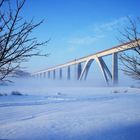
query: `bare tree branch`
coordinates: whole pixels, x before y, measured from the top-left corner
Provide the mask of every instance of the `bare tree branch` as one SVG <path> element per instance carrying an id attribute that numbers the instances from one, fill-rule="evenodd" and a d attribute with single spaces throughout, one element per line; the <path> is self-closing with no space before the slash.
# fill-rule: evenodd
<path id="1" fill-rule="evenodd" d="M 6 12 L 4 11 L 3 13 L 2 9 L 3 3 L 7 0 L 1 0 L 0 3 L 0 81 L 8 80 L 6 78 L 12 74 L 13 72 L 14 71 L 19 69 L 22 62 L 28 61 L 30 57 L 35 56 L 49 56 L 46 53 L 42 54 L 39 48 L 42 46 L 46 46 L 46 45 L 48 42 L 48 40 L 43 42 L 38 42 L 37 38 L 31 36 L 32 31 L 38 27 L 43 23 L 43 20 L 38 23 L 34 24 L 34 20 L 32 18 L 30 22 L 23 21 L 25 20 L 21 17 L 20 16 L 20 12 L 22 9 L 25 3 L 25 0 L 16 0 L 16 10 L 12 10 L 11 8 Z M 11 6 L 10 5 L 8 6 L 11 7 Z"/>
<path id="2" fill-rule="evenodd" d="M 136 42 L 138 47 L 133 49 L 134 55 L 131 53 L 125 54 L 127 53 L 121 53 L 120 55 L 120 59 L 123 65 L 123 68 L 121 70 L 125 72 L 125 74 L 126 74 L 137 80 L 140 80 L 140 42 L 139 44 L 140 37 L 140 33 L 139 28 L 140 22 L 139 18 L 135 20 L 134 20 L 129 17 L 128 16 L 128 21 L 129 25 L 126 26 L 123 31 L 119 31 L 122 38 L 121 40 L 120 38 L 121 43 L 124 42 L 122 43 L 126 42 L 130 42 L 134 41 Z M 133 45 L 132 43 L 130 47 L 133 47 Z"/>

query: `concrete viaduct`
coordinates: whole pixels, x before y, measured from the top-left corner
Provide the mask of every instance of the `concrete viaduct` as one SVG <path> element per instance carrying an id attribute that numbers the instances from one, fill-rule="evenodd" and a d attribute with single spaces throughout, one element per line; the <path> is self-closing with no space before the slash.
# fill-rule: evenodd
<path id="1" fill-rule="evenodd" d="M 93 54 L 77 59 L 74 60 L 63 64 L 59 65 L 43 70 L 33 73 L 32 76 L 37 77 L 47 77 L 48 79 L 52 78 L 50 76 L 51 72 L 53 75 L 52 79 L 53 77 L 54 81 L 56 77 L 56 71 L 57 71 L 59 75 L 59 79 L 61 80 L 63 75 L 63 71 L 62 73 L 63 68 L 66 68 L 67 70 L 67 79 L 70 80 L 71 78 L 71 66 L 75 65 L 77 66 L 76 75 L 76 79 L 79 80 L 86 80 L 88 73 L 88 72 L 93 61 L 96 61 L 100 68 L 105 81 L 108 85 L 109 81 L 112 81 L 112 85 L 113 83 L 114 85 L 118 83 L 118 53 L 124 51 L 131 49 L 133 49 L 137 47 L 139 47 L 140 41 L 140 39 L 138 42 L 134 41 L 123 44 L 120 45 L 103 51 Z M 112 70 L 110 70 L 103 59 L 103 57 L 108 56 L 108 55 L 112 55 Z"/>

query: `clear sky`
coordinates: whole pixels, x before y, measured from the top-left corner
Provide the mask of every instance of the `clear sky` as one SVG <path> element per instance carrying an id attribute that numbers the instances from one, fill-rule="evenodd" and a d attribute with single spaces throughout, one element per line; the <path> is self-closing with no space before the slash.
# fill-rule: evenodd
<path id="1" fill-rule="evenodd" d="M 22 13 L 25 19 L 30 19 L 34 17 L 36 22 L 42 19 L 45 19 L 44 23 L 34 32 L 34 35 L 38 37 L 38 40 L 46 40 L 51 39 L 46 49 L 43 50 L 47 53 L 50 53 L 50 56 L 46 58 L 38 57 L 32 58 L 29 62 L 24 64 L 27 68 L 31 72 L 35 71 L 59 64 L 90 54 L 100 51 L 104 49 L 112 47 L 119 44 L 116 38 L 118 36 L 117 29 L 120 28 L 126 24 L 126 15 L 134 18 L 140 16 L 139 12 L 140 0 L 27 0 Z"/>

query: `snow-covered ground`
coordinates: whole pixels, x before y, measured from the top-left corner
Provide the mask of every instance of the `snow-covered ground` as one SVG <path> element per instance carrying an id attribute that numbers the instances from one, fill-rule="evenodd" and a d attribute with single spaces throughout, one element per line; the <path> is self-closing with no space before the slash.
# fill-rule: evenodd
<path id="1" fill-rule="evenodd" d="M 26 84 L 21 83 L 16 86 L 10 86 L 0 87 L 2 93 L 6 92 L 7 94 L 14 90 L 17 90 L 26 95 L 20 96 L 16 95 L 0 96 L 0 140 L 14 140 L 12 139 L 21 140 L 140 140 L 140 88 L 120 87 L 93 87 L 90 85 L 88 86 L 83 84 L 74 86 L 68 86 L 68 84 L 64 86 L 57 84 L 55 86 L 51 86 L 48 84 L 40 84 L 38 83 L 30 85 L 26 81 Z"/>

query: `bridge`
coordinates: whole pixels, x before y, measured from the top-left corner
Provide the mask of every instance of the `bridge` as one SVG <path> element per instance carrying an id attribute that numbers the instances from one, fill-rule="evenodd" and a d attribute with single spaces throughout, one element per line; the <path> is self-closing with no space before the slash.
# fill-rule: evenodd
<path id="1" fill-rule="evenodd" d="M 140 41 L 133 41 L 122 44 L 118 46 L 116 46 L 106 50 L 93 54 L 77 59 L 74 60 L 63 64 L 59 65 L 43 70 L 41 70 L 32 74 L 32 76 L 37 77 L 46 77 L 49 79 L 51 79 L 51 72 L 53 76 L 52 77 L 55 81 L 56 77 L 56 72 L 58 72 L 60 81 L 63 77 L 63 71 L 62 71 L 65 67 L 67 70 L 67 80 L 69 80 L 71 79 L 71 75 L 72 71 L 71 70 L 71 66 L 75 65 L 76 67 L 76 79 L 79 80 L 86 80 L 90 67 L 93 61 L 96 61 L 102 73 L 104 79 L 107 84 L 108 84 L 110 80 L 112 83 L 112 84 L 116 85 L 118 82 L 118 53 L 121 52 L 131 49 L 133 49 L 137 47 L 139 47 Z M 110 56 L 108 55 L 112 55 L 112 70 L 110 70 L 103 59 L 103 57 Z"/>

